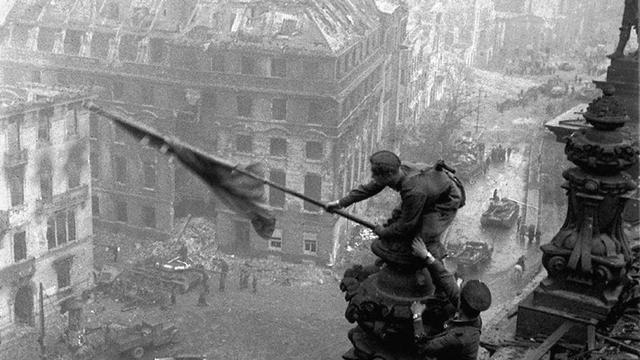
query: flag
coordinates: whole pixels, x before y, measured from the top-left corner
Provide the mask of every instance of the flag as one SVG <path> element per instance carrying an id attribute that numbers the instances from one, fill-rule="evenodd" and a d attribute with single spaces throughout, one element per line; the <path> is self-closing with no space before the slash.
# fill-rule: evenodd
<path id="1" fill-rule="evenodd" d="M 172 154 L 187 168 L 204 180 L 223 203 L 236 212 L 242 215 L 250 220 L 256 233 L 266 239 L 270 239 L 275 228 L 275 218 L 266 204 L 264 173 L 259 163 L 246 166 L 241 166 L 228 163 L 192 146 L 182 143 L 175 139 L 161 135 L 155 130 L 134 120 L 122 118 L 106 111 L 90 102 L 86 108 L 100 115 L 110 119 L 120 126 L 141 142 L 158 149 L 162 152 Z"/>

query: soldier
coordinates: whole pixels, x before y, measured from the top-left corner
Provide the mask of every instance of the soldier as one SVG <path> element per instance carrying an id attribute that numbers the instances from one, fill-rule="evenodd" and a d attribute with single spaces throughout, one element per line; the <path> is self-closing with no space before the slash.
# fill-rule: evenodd
<path id="1" fill-rule="evenodd" d="M 535 242 L 536 244 L 540 244 L 541 236 L 541 232 L 539 228 L 540 227 L 536 227 L 535 236 L 534 234 Z"/>
<path id="2" fill-rule="evenodd" d="M 203 276 L 202 281 L 202 287 L 199 296 L 197 305 L 200 306 L 208 306 L 208 304 L 206 300 L 206 296 L 209 292 L 209 287 L 208 283 L 209 277 L 205 270 L 203 270 L 202 273 Z"/>
<path id="3" fill-rule="evenodd" d="M 181 247 L 178 252 L 179 258 L 181 260 L 186 262 L 188 259 L 188 249 L 186 245 L 187 244 L 183 242 Z"/>
<path id="4" fill-rule="evenodd" d="M 534 238 L 535 234 L 535 225 L 531 224 L 530 224 L 527 229 L 527 235 L 529 242 L 529 243 L 533 243 Z"/>
<path id="5" fill-rule="evenodd" d="M 257 277 L 254 272 L 254 274 L 252 276 L 252 290 L 255 295 L 257 293 L 257 289 L 258 281 Z"/>
<path id="6" fill-rule="evenodd" d="M 239 285 L 239 289 L 246 289 L 248 286 L 248 280 L 249 276 L 248 269 L 248 265 L 245 261 L 245 264 L 241 267 L 240 272 Z"/>
<path id="7" fill-rule="evenodd" d="M 482 322 L 479 314 L 491 306 L 491 294 L 489 288 L 483 283 L 478 280 L 470 280 L 465 283 L 460 293 L 460 305 L 455 317 L 446 323 L 444 331 L 432 338 L 427 338 L 421 316 L 427 306 L 418 302 L 412 302 L 411 309 L 413 314 L 414 336 L 420 353 L 439 360 L 449 359 L 464 360 L 475 360 L 478 354 Z"/>
<path id="8" fill-rule="evenodd" d="M 171 287 L 171 292 L 170 299 L 171 305 L 176 305 L 176 287 L 175 285 Z"/>
<path id="9" fill-rule="evenodd" d="M 370 158 L 372 181 L 350 191 L 344 198 L 327 203 L 326 210 L 330 212 L 350 205 L 376 195 L 387 187 L 399 192 L 402 200 L 400 208 L 393 211 L 392 216 L 384 225 L 376 225 L 374 232 L 382 239 L 409 240 L 417 236 L 421 236 L 430 252 L 437 258 L 441 259 L 446 255 L 446 251 L 440 241 L 440 236 L 452 222 L 459 208 L 464 205 L 465 197 L 464 190 L 458 179 L 452 174 L 443 162 L 438 162 L 434 167 L 421 170 L 401 163 L 397 155 L 389 151 L 383 150 L 372 154 Z"/>
<path id="10" fill-rule="evenodd" d="M 219 281 L 219 291 L 224 293 L 226 280 L 229 270 L 229 265 L 223 260 L 221 260 L 220 265 L 220 269 L 221 271 Z"/>
<path id="11" fill-rule="evenodd" d="M 412 243 L 413 254 L 424 260 L 429 270 L 434 284 L 440 295 L 448 300 L 454 308 L 458 308 L 458 303 L 460 292 L 458 281 L 458 278 L 447 270 L 442 262 L 434 257 L 427 249 L 424 243 L 419 239 L 415 238 Z"/>

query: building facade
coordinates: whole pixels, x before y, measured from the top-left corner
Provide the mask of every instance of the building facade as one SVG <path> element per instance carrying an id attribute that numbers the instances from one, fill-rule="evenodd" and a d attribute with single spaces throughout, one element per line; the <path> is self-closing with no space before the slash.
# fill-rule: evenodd
<path id="1" fill-rule="evenodd" d="M 89 161 L 89 112 L 82 107 L 82 102 L 89 97 L 82 91 L 31 85 L 24 85 L 20 87 L 0 86 L 0 117 L 1 127 L 0 144 L 3 154 L 0 161 L 4 176 L 0 178 L 0 236 L 0 331 L 10 330 L 20 324 L 33 325 L 38 312 L 39 286 L 43 288 L 46 316 L 58 312 L 61 301 L 77 295 L 92 285 L 93 255 L 91 205 L 91 181 Z"/>
<path id="2" fill-rule="evenodd" d="M 146 123 L 217 155 L 240 163 L 259 162 L 264 165 L 267 178 L 323 201 L 332 200 L 367 177 L 367 155 L 376 148 L 394 148 L 394 131 L 398 113 L 398 89 L 400 78 L 399 47 L 404 38 L 407 10 L 402 2 L 389 0 L 307 1 L 293 4 L 284 1 L 211 3 L 204 1 L 171 1 L 149 3 L 107 0 L 98 2 L 80 1 L 74 7 L 53 1 L 38 5 L 17 4 L 6 17 L 0 59 L 5 83 L 26 79 L 68 85 L 88 85 L 101 88 L 100 104 Z M 281 239 L 258 240 L 247 222 L 219 205 L 202 183 L 181 167 L 128 139 L 109 123 L 93 117 L 91 155 L 94 166 L 94 217 L 97 225 L 137 231 L 167 233 L 172 225 L 174 206 L 184 212 L 208 207 L 216 214 L 222 244 L 236 250 L 268 250 L 328 259 L 334 251 L 337 219 L 308 204 L 273 190 L 268 195 L 270 204 L 276 209 Z"/>

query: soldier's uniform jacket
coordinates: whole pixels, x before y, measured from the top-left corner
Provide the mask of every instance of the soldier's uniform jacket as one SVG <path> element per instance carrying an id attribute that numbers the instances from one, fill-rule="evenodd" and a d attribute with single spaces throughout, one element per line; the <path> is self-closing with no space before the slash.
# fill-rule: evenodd
<path id="1" fill-rule="evenodd" d="M 423 230 L 423 217 L 429 214 L 436 213 L 443 217 L 452 218 L 462 203 L 462 194 L 460 190 L 445 170 L 440 171 L 430 168 L 422 170 L 406 165 L 401 165 L 401 169 L 406 175 L 395 190 L 399 192 L 402 200 L 401 208 L 397 219 L 384 228 L 380 236 L 384 238 L 411 238 L 417 235 L 422 235 L 423 239 L 431 238 L 431 234 L 421 234 Z M 352 190 L 338 202 L 345 207 L 373 196 L 382 191 L 386 187 L 375 182 L 371 181 Z"/>
<path id="2" fill-rule="evenodd" d="M 466 321 L 453 319 L 447 322 L 445 331 L 432 338 L 427 338 L 423 336 L 416 337 L 416 342 L 420 353 L 430 358 L 441 360 L 451 359 L 460 360 L 475 360 L 479 349 L 480 337 L 482 322 L 479 316 L 475 319 Z"/>

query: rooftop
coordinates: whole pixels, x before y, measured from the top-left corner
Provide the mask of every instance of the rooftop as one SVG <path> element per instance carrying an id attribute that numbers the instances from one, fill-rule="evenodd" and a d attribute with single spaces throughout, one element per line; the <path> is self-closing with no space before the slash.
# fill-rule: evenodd
<path id="1" fill-rule="evenodd" d="M 175 42 L 196 45 L 224 44 L 249 45 L 285 50 L 291 48 L 298 48 L 337 52 L 351 45 L 379 28 L 381 16 L 392 13 L 405 4 L 398 0 L 158 0 L 25 0 L 16 2 L 7 15 L 7 23 L 34 23 L 55 28 L 64 27 L 94 29 L 98 31 L 168 38 Z"/>

